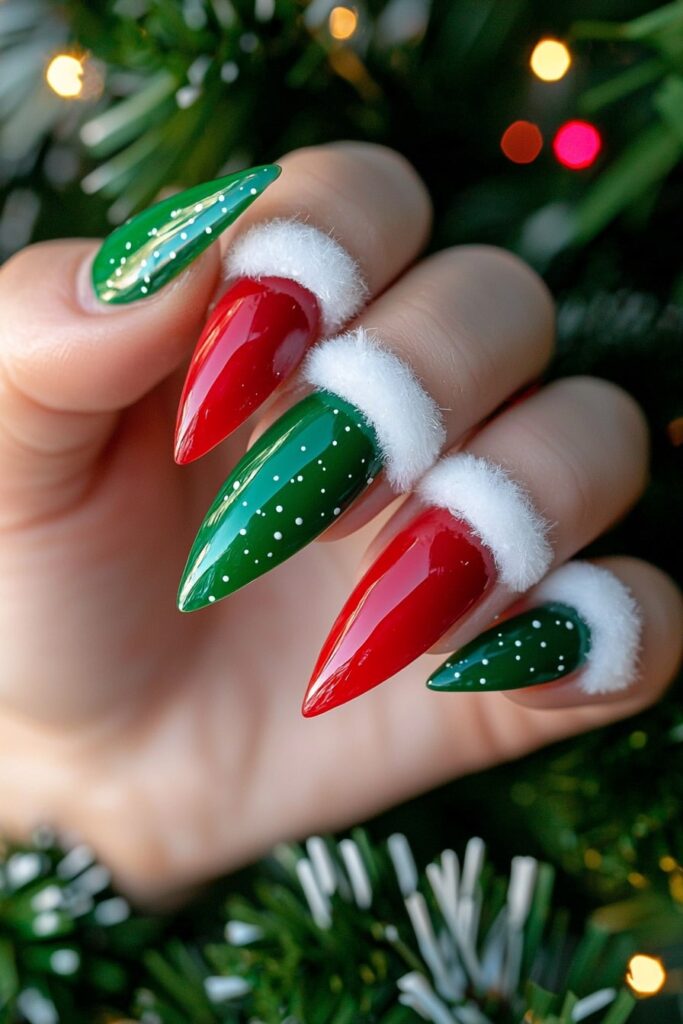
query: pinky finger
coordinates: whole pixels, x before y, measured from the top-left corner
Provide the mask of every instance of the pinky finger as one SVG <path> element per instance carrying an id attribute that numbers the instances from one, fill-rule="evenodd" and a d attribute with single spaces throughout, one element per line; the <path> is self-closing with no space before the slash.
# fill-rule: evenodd
<path id="1" fill-rule="evenodd" d="M 427 683 L 431 690 L 466 692 L 504 689 L 515 702 L 539 710 L 618 701 L 638 708 L 656 700 L 676 672 L 683 652 L 683 604 L 681 593 L 671 579 L 655 567 L 636 559 L 619 557 L 590 562 L 572 561 L 553 571 L 503 619 L 448 658 L 432 675 Z"/>

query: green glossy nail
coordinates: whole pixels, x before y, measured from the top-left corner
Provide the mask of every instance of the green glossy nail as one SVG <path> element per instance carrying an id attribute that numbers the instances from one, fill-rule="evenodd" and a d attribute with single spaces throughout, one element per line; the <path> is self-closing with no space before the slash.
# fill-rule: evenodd
<path id="1" fill-rule="evenodd" d="M 574 609 L 561 603 L 548 603 L 533 608 L 493 627 L 449 657 L 429 678 L 427 685 L 431 690 L 458 691 L 510 690 L 558 680 L 576 671 L 584 662 L 591 646 L 590 629 Z"/>
<path id="2" fill-rule="evenodd" d="M 194 542 L 179 586 L 178 605 L 181 611 L 193 611 L 229 595 L 293 555 L 326 529 L 371 482 L 383 466 L 375 431 L 355 406 L 328 392 L 320 390 L 303 399 L 276 421 L 253 445 L 226 480 L 207 513 Z"/>
<path id="3" fill-rule="evenodd" d="M 101 301 L 111 304 L 125 304 L 151 295 L 168 283 L 214 242 L 221 232 L 234 222 L 282 172 L 278 165 L 266 165 L 249 169 L 196 186 L 162 201 L 137 215 L 115 230 L 105 239 L 94 260 L 92 271 L 92 282 L 96 294 Z"/>

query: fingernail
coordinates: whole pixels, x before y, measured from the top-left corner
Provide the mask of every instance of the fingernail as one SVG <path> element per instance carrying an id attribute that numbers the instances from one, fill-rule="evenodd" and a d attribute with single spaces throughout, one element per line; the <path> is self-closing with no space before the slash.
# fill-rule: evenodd
<path id="1" fill-rule="evenodd" d="M 320 654 L 304 700 L 303 713 L 307 718 L 318 715 L 365 693 L 403 669 L 432 646 L 482 599 L 498 579 L 515 590 L 531 586 L 547 568 L 551 554 L 545 538 L 545 525 L 519 486 L 494 465 L 466 453 L 441 460 L 425 477 L 418 492 L 428 507 L 392 540 L 360 581 L 339 615 Z"/>
<path id="2" fill-rule="evenodd" d="M 175 461 L 180 464 L 192 462 L 211 450 L 241 424 L 297 367 L 306 351 L 319 334 L 319 312 L 315 297 L 296 283 L 279 278 L 264 278 L 260 280 L 242 279 L 234 283 L 218 302 L 201 335 L 190 365 L 180 400 L 175 435 Z"/>
<path id="3" fill-rule="evenodd" d="M 227 596 L 290 557 L 325 530 L 356 499 L 383 469 L 395 487 L 410 486 L 438 455 L 443 436 L 437 409 L 405 364 L 359 330 L 321 344 L 310 353 L 305 372 L 307 380 L 318 389 L 290 409 L 259 438 L 230 474 L 207 513 L 190 553 L 179 589 L 178 605 L 181 611 L 192 611 Z M 408 443 L 406 454 L 394 433 L 394 416 L 402 417 L 400 437 Z"/>
<path id="4" fill-rule="evenodd" d="M 487 590 L 495 574 L 492 558 L 463 522 L 456 520 L 444 509 L 433 508 L 426 511 L 395 537 L 371 567 L 351 595 L 323 646 L 304 701 L 303 714 L 310 717 L 345 703 L 393 675 L 431 647 L 448 628 L 477 603 Z"/>
<path id="5" fill-rule="evenodd" d="M 516 689 L 565 679 L 576 674 L 577 686 L 588 695 L 618 691 L 630 685 L 636 672 L 640 619 L 635 602 L 623 584 L 611 572 L 588 563 L 572 562 L 552 573 L 529 596 L 530 607 L 522 613 L 495 626 L 452 655 L 429 679 L 427 684 L 430 689 L 453 692 Z"/>
<path id="6" fill-rule="evenodd" d="M 584 662 L 590 645 L 590 631 L 574 609 L 562 604 L 548 603 L 533 608 L 489 630 L 448 659 L 429 679 L 427 684 L 430 689 L 451 691 L 486 690 L 509 690 L 552 681 L 575 672 Z"/>
<path id="7" fill-rule="evenodd" d="M 153 294 L 175 277 L 207 248 L 281 174 L 278 165 L 266 165 L 243 171 L 196 186 L 162 201 L 135 216 L 115 230 L 105 239 L 94 260 L 92 270 L 92 282 L 95 293 L 102 303 L 125 304 Z"/>
<path id="8" fill-rule="evenodd" d="M 334 333 L 359 311 L 368 292 L 356 263 L 337 242 L 311 225 L 282 219 L 258 224 L 238 238 L 226 258 L 226 269 L 231 285 L 216 306 L 204 328 L 191 362 L 180 402 L 176 428 L 175 455 L 177 463 L 187 463 L 204 455 L 239 426 L 296 370 L 309 347 L 323 334 Z"/>

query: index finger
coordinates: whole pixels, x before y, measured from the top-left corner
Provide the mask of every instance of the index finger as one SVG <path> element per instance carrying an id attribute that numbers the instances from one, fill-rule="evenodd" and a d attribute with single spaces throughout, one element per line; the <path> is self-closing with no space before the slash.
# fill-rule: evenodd
<path id="1" fill-rule="evenodd" d="M 414 169 L 399 154 L 374 144 L 343 143 L 297 151 L 282 160 L 283 174 L 225 236 L 227 288 L 211 312 L 192 358 L 179 405 L 175 443 L 175 460 L 182 465 L 202 457 L 239 427 L 296 369 L 309 347 L 322 337 L 335 334 L 412 262 L 426 240 L 431 218 L 429 195 Z"/>

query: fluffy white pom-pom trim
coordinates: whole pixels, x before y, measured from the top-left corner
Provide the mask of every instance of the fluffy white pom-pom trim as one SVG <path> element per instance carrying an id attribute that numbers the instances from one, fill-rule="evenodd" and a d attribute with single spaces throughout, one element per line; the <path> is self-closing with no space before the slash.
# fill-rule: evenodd
<path id="1" fill-rule="evenodd" d="M 547 525 L 522 488 L 497 465 L 468 453 L 462 453 L 443 459 L 428 473 L 420 484 L 419 493 L 425 503 L 445 508 L 453 515 L 466 521 L 474 532 L 493 554 L 501 581 L 513 591 L 524 591 L 538 581 L 547 570 L 552 558 L 552 551 L 546 537 Z"/>
<path id="2" fill-rule="evenodd" d="M 437 404 L 424 390 L 410 368 L 393 353 L 384 348 L 363 329 L 359 328 L 315 346 L 308 355 L 304 367 L 304 378 L 315 387 L 338 395 L 360 410 L 375 430 L 384 461 L 386 476 L 391 486 L 399 492 L 409 489 L 435 461 L 445 441 L 445 432 Z"/>
<path id="3" fill-rule="evenodd" d="M 579 670 L 578 685 L 587 694 L 609 693 L 627 688 L 633 681 L 637 673 L 641 626 L 641 615 L 638 605 L 625 585 L 611 571 L 587 562 L 575 561 L 566 564 L 553 572 L 535 588 L 530 597 L 533 604 L 558 602 L 575 609 L 590 631 L 590 647 L 586 661 Z"/>
<path id="4" fill-rule="evenodd" d="M 226 257 L 227 276 L 258 278 L 265 276 L 284 277 L 297 282 L 315 295 L 320 305 L 325 335 L 335 332 L 357 314 L 366 301 L 368 292 L 358 265 L 342 246 L 331 237 L 313 226 L 296 220 L 277 219 L 256 225 L 238 237 Z"/>

